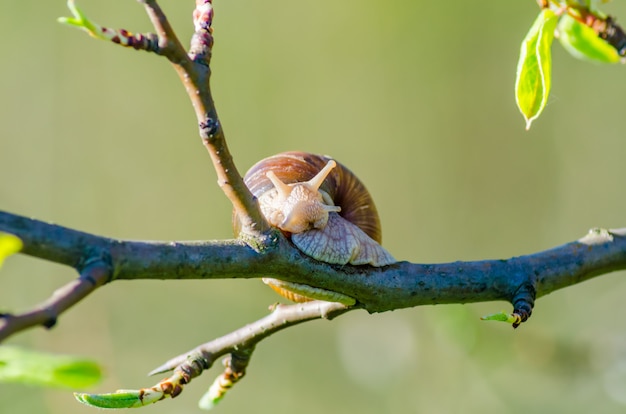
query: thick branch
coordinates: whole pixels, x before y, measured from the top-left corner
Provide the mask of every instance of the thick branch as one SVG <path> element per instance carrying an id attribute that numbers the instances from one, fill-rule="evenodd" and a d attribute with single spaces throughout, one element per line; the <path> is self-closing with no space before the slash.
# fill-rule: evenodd
<path id="1" fill-rule="evenodd" d="M 274 233 L 273 244 L 264 250 L 257 252 L 239 240 L 175 242 L 149 242 L 116 240 L 95 236 L 0 211 L 0 230 L 17 235 L 25 242 L 23 253 L 75 267 L 93 257 L 109 257 L 114 279 L 207 279 L 272 277 L 338 292 L 356 298 L 360 306 L 372 313 L 427 304 L 448 303 L 463 303 L 500 300 L 514 302 L 521 289 L 531 286 L 538 297 L 599 275 L 626 268 L 626 229 L 608 231 L 594 230 L 582 239 L 545 251 L 504 260 L 492 260 L 435 264 L 418 264 L 403 262 L 381 268 L 365 266 L 335 266 L 316 261 L 304 255 L 279 233 Z"/>

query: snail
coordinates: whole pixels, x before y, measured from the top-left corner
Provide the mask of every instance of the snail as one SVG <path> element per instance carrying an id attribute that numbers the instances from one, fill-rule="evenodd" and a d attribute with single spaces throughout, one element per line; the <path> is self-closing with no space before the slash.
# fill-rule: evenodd
<path id="1" fill-rule="evenodd" d="M 382 237 L 380 220 L 372 198 L 361 181 L 347 168 L 330 157 L 301 152 L 285 152 L 263 159 L 251 167 L 244 177 L 244 182 L 257 199 L 263 214 L 270 224 L 280 229 L 301 252 L 317 260 L 332 264 L 370 265 L 377 267 L 395 263 L 395 259 L 380 244 Z M 354 304 L 354 299 L 341 294 L 290 282 L 285 282 L 269 278 L 263 278 L 264 282 L 286 298 L 298 302 L 316 299 Z M 234 217 L 233 224 L 235 233 L 239 232 L 240 226 L 238 218 Z"/>

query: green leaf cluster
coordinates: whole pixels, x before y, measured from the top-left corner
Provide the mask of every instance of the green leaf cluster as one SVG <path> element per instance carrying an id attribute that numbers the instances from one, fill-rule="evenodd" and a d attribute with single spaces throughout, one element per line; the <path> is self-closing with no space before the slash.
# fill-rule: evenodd
<path id="1" fill-rule="evenodd" d="M 522 43 L 518 65 L 515 89 L 516 93 L 516 102 L 526 121 L 526 129 L 530 128 L 532 121 L 538 117 L 545 107 L 549 95 L 551 84 L 551 57 L 550 48 L 552 43 L 557 22 L 557 16 L 551 9 L 543 9 L 539 15 Z"/>
<path id="2" fill-rule="evenodd" d="M 558 38 L 561 44 L 571 55 L 583 60 L 601 63 L 618 63 L 621 57 L 616 49 L 599 36 L 593 29 L 577 20 L 570 15 L 566 14 L 561 17 L 557 29 L 559 34 Z"/>
<path id="3" fill-rule="evenodd" d="M 551 86 L 551 46 L 556 33 L 560 43 L 572 56 L 585 60 L 601 63 L 616 63 L 625 61 L 618 50 L 603 38 L 601 32 L 613 22 L 595 8 L 596 4 L 592 1 L 580 2 L 567 1 L 563 2 L 549 1 L 548 6 L 542 9 L 523 41 L 518 62 L 515 86 L 515 94 L 516 102 L 526 122 L 527 131 L 533 122 L 543 111 L 547 103 Z M 589 26 L 597 23 L 594 29 Z"/>

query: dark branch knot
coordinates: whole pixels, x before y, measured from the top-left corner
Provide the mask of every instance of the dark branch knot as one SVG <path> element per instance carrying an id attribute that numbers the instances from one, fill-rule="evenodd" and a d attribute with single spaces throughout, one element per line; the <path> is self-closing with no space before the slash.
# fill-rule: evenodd
<path id="1" fill-rule="evenodd" d="M 208 140 L 213 139 L 218 132 L 220 128 L 220 122 L 215 118 L 207 117 L 205 121 L 199 123 L 200 135 L 203 140 Z"/>
<path id="2" fill-rule="evenodd" d="M 513 315 L 518 316 L 517 320 L 512 324 L 513 328 L 517 328 L 522 323 L 528 320 L 532 313 L 536 296 L 536 289 L 534 285 L 530 283 L 524 283 L 517 291 L 513 298 L 512 303 L 514 308 Z"/>

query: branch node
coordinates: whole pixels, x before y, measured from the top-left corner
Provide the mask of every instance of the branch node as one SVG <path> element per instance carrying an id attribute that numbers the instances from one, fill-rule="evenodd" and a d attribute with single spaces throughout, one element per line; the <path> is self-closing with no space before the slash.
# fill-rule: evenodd
<path id="1" fill-rule="evenodd" d="M 211 26 L 214 14 L 211 0 L 196 0 L 196 7 L 193 12 L 193 20 L 195 31 L 191 41 L 191 45 L 189 54 L 195 62 L 208 66 L 211 58 L 211 52 L 214 41 L 212 34 L 213 30 Z"/>
<path id="2" fill-rule="evenodd" d="M 267 232 L 263 233 L 256 233 L 249 232 L 246 228 L 242 228 L 238 236 L 248 246 L 258 253 L 267 253 L 271 249 L 275 248 L 279 245 L 280 237 L 284 237 L 279 230 L 272 228 Z"/>
<path id="3" fill-rule="evenodd" d="M 513 314 L 516 318 L 516 321 L 512 324 L 513 328 L 517 328 L 522 323 L 528 320 L 532 313 L 536 296 L 536 289 L 533 283 L 524 283 L 517 291 L 511 301 L 514 307 Z"/>
<path id="4" fill-rule="evenodd" d="M 56 316 L 51 316 L 51 317 L 47 319 L 42 322 L 42 326 L 47 329 L 49 329 L 53 328 L 56 324 L 58 320 L 57 316 L 55 315 Z"/>
<path id="5" fill-rule="evenodd" d="M 602 228 L 593 228 L 588 231 L 588 233 L 579 240 L 579 242 L 588 245 L 602 244 L 613 241 L 613 236 L 612 231 Z"/>
<path id="6" fill-rule="evenodd" d="M 199 123 L 199 127 L 200 133 L 201 138 L 206 141 L 212 140 L 217 134 L 220 130 L 221 126 L 218 119 L 207 116 L 205 120 Z"/>

